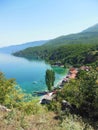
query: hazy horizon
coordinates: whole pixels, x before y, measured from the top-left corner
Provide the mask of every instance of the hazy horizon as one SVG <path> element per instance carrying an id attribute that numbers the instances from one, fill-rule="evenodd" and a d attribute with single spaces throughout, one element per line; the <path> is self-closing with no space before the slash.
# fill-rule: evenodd
<path id="1" fill-rule="evenodd" d="M 98 19 L 98 8 L 97 10 L 98 1 L 96 0 L 86 0 L 88 1 L 82 0 L 83 1 L 75 0 L 65 0 L 59 1 L 61 0 L 56 0 L 52 1 L 48 0 L 47 1 L 43 0 L 37 1 L 39 0 L 27 0 L 20 0 L 15 1 L 11 0 L 6 0 L 4 1 L 0 1 L 0 47 L 14 45 L 22 44 L 28 42 L 43 40 L 47 40 L 55 38 L 62 35 L 67 35 L 72 33 L 76 33 L 80 32 L 89 27 L 92 26 L 97 23 Z"/>

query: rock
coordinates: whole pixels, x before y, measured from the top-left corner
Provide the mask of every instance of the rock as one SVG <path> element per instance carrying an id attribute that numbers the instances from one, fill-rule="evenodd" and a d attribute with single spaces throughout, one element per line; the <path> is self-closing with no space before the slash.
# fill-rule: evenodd
<path id="1" fill-rule="evenodd" d="M 0 110 L 6 112 L 12 111 L 6 107 L 2 105 L 0 105 Z"/>
<path id="2" fill-rule="evenodd" d="M 70 111 L 71 107 L 70 103 L 65 100 L 62 100 L 62 110 L 63 110 L 69 109 Z"/>

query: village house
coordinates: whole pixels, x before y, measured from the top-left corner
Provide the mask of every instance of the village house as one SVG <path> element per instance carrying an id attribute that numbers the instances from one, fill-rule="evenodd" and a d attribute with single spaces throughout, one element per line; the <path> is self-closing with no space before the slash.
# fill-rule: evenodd
<path id="1" fill-rule="evenodd" d="M 64 67 L 64 65 L 59 61 L 58 61 L 54 63 L 54 66 Z"/>
<path id="2" fill-rule="evenodd" d="M 89 71 L 90 69 L 90 67 L 88 66 L 81 66 L 80 69 L 81 70 Z"/>
<path id="3" fill-rule="evenodd" d="M 70 74 L 69 73 L 69 78 L 72 79 L 76 78 L 78 71 L 76 68 L 70 68 L 69 72 Z"/>

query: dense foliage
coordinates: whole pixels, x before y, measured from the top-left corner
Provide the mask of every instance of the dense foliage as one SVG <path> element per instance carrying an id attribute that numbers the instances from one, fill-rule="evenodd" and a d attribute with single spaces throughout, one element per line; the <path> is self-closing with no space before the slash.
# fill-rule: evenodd
<path id="1" fill-rule="evenodd" d="M 25 58 L 31 59 L 35 57 L 36 58 L 40 58 L 44 59 L 52 64 L 53 64 L 58 61 L 59 61 L 63 64 L 67 64 L 66 63 L 78 66 L 85 64 L 93 63 L 97 63 L 96 62 L 98 58 L 98 33 L 96 32 L 90 33 L 86 32 L 88 33 L 82 33 L 76 34 L 65 36 L 60 37 L 49 41 L 48 43 L 44 45 L 39 47 L 29 48 L 19 52 L 14 53 L 14 55 L 22 57 L 27 57 Z"/>
<path id="2" fill-rule="evenodd" d="M 46 70 L 46 73 L 45 78 L 46 84 L 48 88 L 49 91 L 51 91 L 53 86 L 54 86 L 55 76 L 55 74 L 53 70 Z"/>
<path id="3" fill-rule="evenodd" d="M 21 111 L 27 114 L 33 113 L 34 114 L 38 112 L 39 112 L 39 111 L 41 108 L 40 104 L 36 104 L 38 103 L 38 99 L 35 98 L 34 100 L 33 97 L 30 95 L 23 93 L 21 89 L 19 88 L 21 87 L 17 87 L 17 85 L 15 81 L 15 79 L 6 79 L 3 74 L 3 73 L 0 72 L 0 104 L 1 104 L 11 109 L 16 108 Z"/>
<path id="4" fill-rule="evenodd" d="M 21 93 L 22 94 L 18 94 L 20 90 L 19 89 L 15 89 L 16 83 L 15 84 L 15 79 L 6 79 L 3 74 L 3 73 L 0 72 L 0 104 L 3 104 L 8 106 L 11 105 L 9 106 L 13 105 L 13 106 L 17 105 L 17 101 L 19 103 L 22 99 L 23 98 L 23 94 Z"/>
<path id="5" fill-rule="evenodd" d="M 49 130 L 67 130 L 71 129 L 76 130 L 80 130 L 84 129 L 89 130 L 95 130 L 89 125 L 87 126 L 80 117 L 76 116 L 73 117 L 72 115 L 66 116 L 61 123 L 60 121 L 54 119 L 56 115 L 52 112 L 49 112 L 43 105 L 43 107 L 39 104 L 37 100 L 29 100 L 27 101 L 23 99 L 28 99 L 27 96 L 28 95 L 23 94 L 17 87 L 17 89 L 15 88 L 16 84 L 14 79 L 6 79 L 3 74 L 4 73 L 0 73 L 0 104 L 7 106 L 10 110 L 9 112 L 3 111 L 0 108 L 0 129 L 5 130 L 5 129 L 9 130 L 13 129 L 23 129 L 27 130 L 31 129 L 42 130 L 46 129 Z"/>
<path id="6" fill-rule="evenodd" d="M 67 84 L 66 82 L 64 86 L 61 90 L 58 91 L 55 99 L 49 107 L 56 111 L 58 111 L 58 109 L 56 108 L 62 109 L 62 105 L 61 105 L 63 100 L 65 100 L 70 103 L 71 107 L 71 113 L 73 113 L 78 114 L 87 119 L 88 119 L 94 123 L 98 121 L 98 71 L 97 71 L 93 69 L 89 70 L 91 71 L 86 71 L 80 70 L 78 74 L 76 79 L 74 79 L 70 80 Z"/>

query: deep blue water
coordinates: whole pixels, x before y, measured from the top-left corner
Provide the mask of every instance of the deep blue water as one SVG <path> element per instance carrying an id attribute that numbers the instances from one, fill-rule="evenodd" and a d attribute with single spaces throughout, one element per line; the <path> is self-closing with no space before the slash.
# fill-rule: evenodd
<path id="1" fill-rule="evenodd" d="M 38 91 L 47 90 L 47 88 L 45 82 L 45 73 L 47 69 L 53 69 L 55 72 L 56 76 L 55 85 L 67 72 L 68 71 L 64 69 L 59 67 L 53 67 L 53 68 L 48 64 L 43 61 L 39 60 L 34 60 L 30 61 L 26 59 L 18 57 L 13 56 L 9 54 L 0 54 L 0 71 L 3 72 L 7 79 L 8 78 L 15 78 L 16 80 L 16 81 L 23 90 L 28 93 L 33 93 L 31 92 Z"/>

